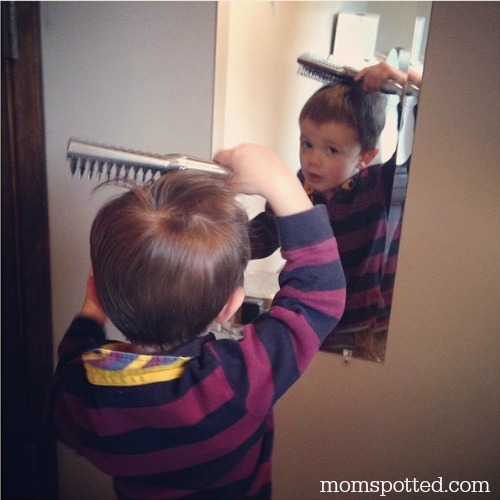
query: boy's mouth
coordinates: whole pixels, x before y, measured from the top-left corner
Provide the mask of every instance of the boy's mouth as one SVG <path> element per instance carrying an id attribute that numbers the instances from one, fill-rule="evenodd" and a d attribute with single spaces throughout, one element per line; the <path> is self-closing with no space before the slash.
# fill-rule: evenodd
<path id="1" fill-rule="evenodd" d="M 308 173 L 307 176 L 309 181 L 315 183 L 321 182 L 322 178 L 320 175 L 311 173 Z"/>

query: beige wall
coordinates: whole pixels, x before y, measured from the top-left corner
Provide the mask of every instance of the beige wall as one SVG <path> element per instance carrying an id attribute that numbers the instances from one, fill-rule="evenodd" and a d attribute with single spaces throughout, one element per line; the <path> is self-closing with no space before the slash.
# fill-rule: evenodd
<path id="1" fill-rule="evenodd" d="M 500 166 L 497 161 L 500 132 L 499 85 L 500 3 L 434 3 L 432 16 L 398 273 L 386 364 L 380 365 L 359 360 L 345 365 L 340 358 L 321 353 L 305 376 L 279 403 L 276 420 L 277 436 L 275 455 L 275 500 L 311 500 L 329 495 L 320 493 L 320 480 L 437 480 L 490 480 L 491 495 L 439 494 L 435 498 L 500 498 Z M 380 498 L 379 494 L 345 494 L 333 498 Z M 387 496 L 387 498 L 415 498 L 411 494 Z"/>

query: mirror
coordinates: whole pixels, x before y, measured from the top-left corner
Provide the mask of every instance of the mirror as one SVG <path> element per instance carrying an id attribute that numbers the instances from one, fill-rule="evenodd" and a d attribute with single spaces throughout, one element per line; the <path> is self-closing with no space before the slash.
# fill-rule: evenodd
<path id="1" fill-rule="evenodd" d="M 430 15 L 431 2 L 238 2 L 219 5 L 219 23 L 214 126 L 214 150 L 244 141 L 267 144 L 278 152 L 296 172 L 300 169 L 298 150 L 299 134 L 298 116 L 304 103 L 322 84 L 297 74 L 297 57 L 304 52 L 310 52 L 324 58 L 335 53 L 341 43 L 336 38 L 339 32 L 338 13 L 360 13 L 368 18 L 377 19 L 377 29 L 366 44 L 371 45 L 372 58 L 365 61 L 367 66 L 384 59 L 404 72 L 411 68 L 421 72 Z M 396 153 L 397 166 L 394 177 L 394 186 L 385 239 L 385 254 L 392 257 L 385 260 L 382 282 L 387 291 L 382 294 L 376 322 L 368 328 L 350 311 L 352 323 L 340 324 L 323 345 L 322 350 L 342 355 L 346 361 L 353 357 L 382 363 L 385 358 L 392 290 L 395 274 L 407 179 L 407 160 L 411 153 L 415 121 L 414 114 L 418 97 L 403 95 L 388 96 L 385 127 L 380 139 L 378 155 L 371 164 L 386 162 Z M 256 273 L 268 274 L 278 272 L 282 264 L 278 251 L 269 257 L 252 261 L 248 269 L 254 282 Z M 245 199 L 251 218 L 263 211 L 263 200 Z M 354 34 L 354 41 L 360 42 L 360 30 L 351 28 L 350 35 Z M 347 56 L 352 56 L 353 39 L 347 41 Z M 356 67 L 356 62 L 351 59 L 344 64 Z M 348 292 L 352 301 L 357 300 Z"/>
<path id="2" fill-rule="evenodd" d="M 338 326 L 323 345 L 322 350 L 343 355 L 346 361 L 353 357 L 379 362 L 385 361 L 391 306 L 397 267 L 397 259 L 402 226 L 409 164 L 413 142 L 416 107 L 422 72 L 427 28 L 430 16 L 430 5 L 414 3 L 409 9 L 402 12 L 398 23 L 393 23 L 400 31 L 395 34 L 387 22 L 392 7 L 383 2 L 368 2 L 366 14 L 343 12 L 337 14 L 330 58 L 335 62 L 359 69 L 371 66 L 383 61 L 407 75 L 407 84 L 400 95 L 387 95 L 386 124 L 379 141 L 379 153 L 371 164 L 392 165 L 392 156 L 395 166 L 393 178 L 392 195 L 387 218 L 384 258 L 379 262 L 380 281 L 370 280 L 372 285 L 380 283 L 377 311 L 368 312 L 370 301 L 369 296 L 375 291 L 374 286 L 370 289 L 362 283 L 372 272 L 372 264 L 369 274 L 346 267 L 346 274 L 349 290 L 344 316 Z M 377 256 L 373 254 L 374 244 L 367 259 L 360 262 L 365 269 L 367 260 L 373 262 Z M 351 242 L 339 242 L 339 248 L 350 247 Z M 372 319 L 365 319 L 369 313 Z"/>

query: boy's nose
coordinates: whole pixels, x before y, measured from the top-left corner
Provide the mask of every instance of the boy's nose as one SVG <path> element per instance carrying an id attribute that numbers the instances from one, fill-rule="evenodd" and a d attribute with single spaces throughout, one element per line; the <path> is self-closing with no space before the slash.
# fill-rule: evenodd
<path id="1" fill-rule="evenodd" d="M 317 166 L 321 164 L 321 156 L 319 151 L 311 148 L 309 158 L 309 163 L 313 165 Z"/>

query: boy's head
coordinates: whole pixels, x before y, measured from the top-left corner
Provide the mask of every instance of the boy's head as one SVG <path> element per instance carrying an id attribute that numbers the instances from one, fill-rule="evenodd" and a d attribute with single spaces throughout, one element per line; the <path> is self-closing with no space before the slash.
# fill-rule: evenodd
<path id="1" fill-rule="evenodd" d="M 130 342 L 144 346 L 171 347 L 183 343 L 202 333 L 223 309 L 231 294 L 243 284 L 243 275 L 250 256 L 246 213 L 234 198 L 227 181 L 208 174 L 179 169 L 163 175 L 159 180 L 141 187 L 137 186 L 105 204 L 98 212 L 92 225 L 90 239 L 92 265 L 97 296 L 105 313 Z"/>
<path id="2" fill-rule="evenodd" d="M 301 131 L 300 152 L 302 170 L 310 187 L 327 195 L 338 185 L 354 175 L 358 170 L 368 165 L 378 153 L 377 146 L 380 135 L 385 125 L 385 96 L 378 92 L 366 93 L 360 84 L 337 83 L 322 88 L 312 95 L 303 107 L 299 117 L 299 123 Z"/>

